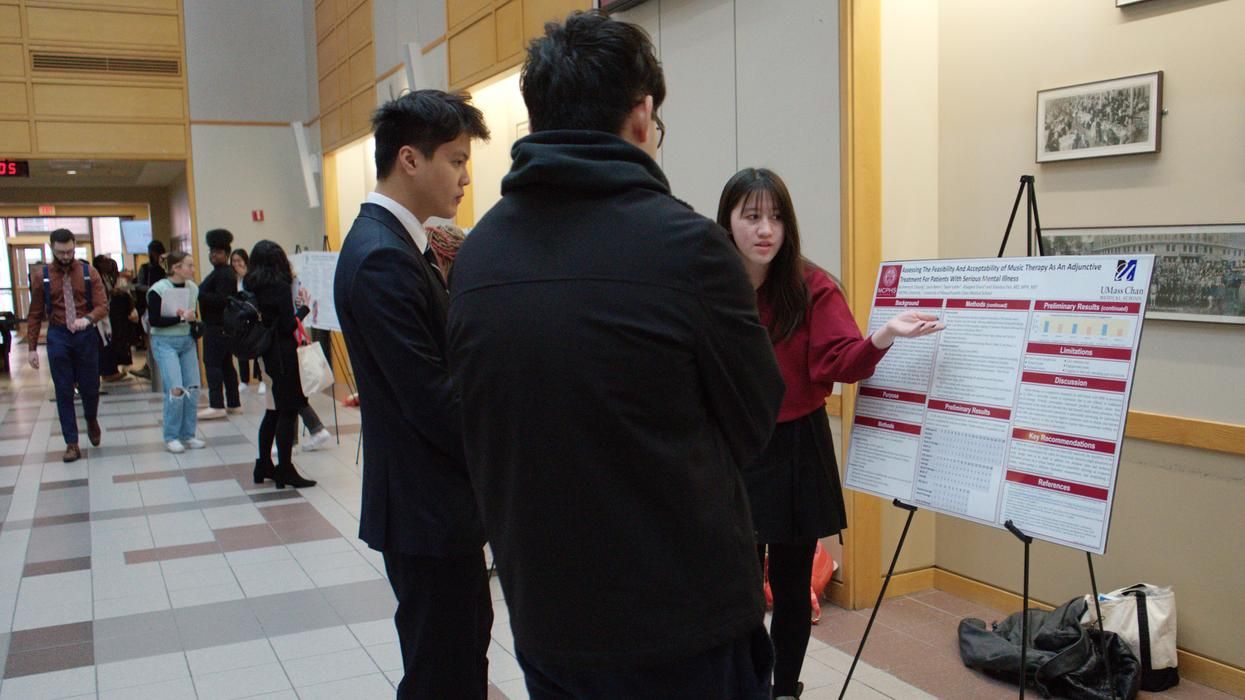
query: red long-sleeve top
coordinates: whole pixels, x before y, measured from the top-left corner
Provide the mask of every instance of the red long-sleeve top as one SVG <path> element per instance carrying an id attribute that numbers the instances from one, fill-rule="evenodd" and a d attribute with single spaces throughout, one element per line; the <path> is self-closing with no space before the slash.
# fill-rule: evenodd
<path id="1" fill-rule="evenodd" d="M 804 278 L 808 288 L 809 304 L 804 320 L 790 337 L 775 343 L 774 350 L 787 388 L 777 420 L 781 423 L 799 418 L 824 407 L 825 397 L 831 393 L 835 382 L 853 383 L 869 377 L 888 350 L 876 348 L 870 339 L 863 338 L 841 291 L 826 272 L 810 264 L 806 264 Z M 761 323 L 768 327 L 772 318 L 772 311 L 767 301 L 758 294 L 758 310 Z"/>

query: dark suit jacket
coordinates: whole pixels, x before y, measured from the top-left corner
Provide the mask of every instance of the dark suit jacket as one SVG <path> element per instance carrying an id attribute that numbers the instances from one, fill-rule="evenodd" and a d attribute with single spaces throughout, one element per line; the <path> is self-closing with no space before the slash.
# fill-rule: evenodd
<path id="1" fill-rule="evenodd" d="M 360 537 L 374 549 L 422 556 L 448 556 L 478 552 L 485 541 L 466 470 L 459 405 L 445 361 L 445 329 L 448 295 L 438 273 L 428 264 L 398 219 L 381 206 L 365 202 L 343 244 L 334 281 L 336 307 L 360 396 L 364 463 Z"/>

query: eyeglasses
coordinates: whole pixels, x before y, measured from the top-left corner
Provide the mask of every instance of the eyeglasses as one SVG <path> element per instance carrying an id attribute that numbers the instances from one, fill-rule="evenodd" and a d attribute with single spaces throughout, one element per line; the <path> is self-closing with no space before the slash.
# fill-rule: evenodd
<path id="1" fill-rule="evenodd" d="M 654 114 L 653 117 L 659 137 L 657 145 L 657 148 L 660 149 L 664 141 L 666 130 L 664 123 L 660 117 Z"/>

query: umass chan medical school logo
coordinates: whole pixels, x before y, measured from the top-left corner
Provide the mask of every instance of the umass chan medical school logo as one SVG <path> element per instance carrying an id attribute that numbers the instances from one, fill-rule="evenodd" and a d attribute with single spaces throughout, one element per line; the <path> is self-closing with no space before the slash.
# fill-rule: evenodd
<path id="1" fill-rule="evenodd" d="M 1134 281 L 1137 268 L 1137 259 L 1119 259 L 1117 263 L 1114 279 L 1116 281 Z"/>
<path id="2" fill-rule="evenodd" d="M 879 277 L 877 293 L 877 297 L 896 297 L 898 290 L 898 283 L 900 278 L 903 265 L 883 265 Z"/>

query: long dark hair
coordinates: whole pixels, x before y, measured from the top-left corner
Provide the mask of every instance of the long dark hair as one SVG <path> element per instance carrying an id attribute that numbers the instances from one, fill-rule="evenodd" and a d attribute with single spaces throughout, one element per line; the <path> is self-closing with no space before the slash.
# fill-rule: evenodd
<path id="1" fill-rule="evenodd" d="M 719 201 L 717 223 L 731 234 L 731 214 L 740 203 L 746 204 L 758 197 L 768 195 L 778 211 L 783 225 L 783 243 L 768 268 L 765 279 L 758 292 L 770 306 L 773 314 L 768 328 L 772 341 L 777 342 L 789 338 L 805 319 L 808 305 L 808 291 L 804 279 L 805 266 L 810 263 L 802 256 L 797 221 L 789 191 L 780 177 L 772 171 L 764 168 L 746 168 L 735 174 L 725 185 Z"/>
<path id="2" fill-rule="evenodd" d="M 253 291 L 269 285 L 281 285 L 288 287 L 292 284 L 293 276 L 291 267 L 285 252 L 278 243 L 268 240 L 261 240 L 255 244 L 250 253 L 248 264 L 248 271 L 243 281 L 244 288 Z"/>

